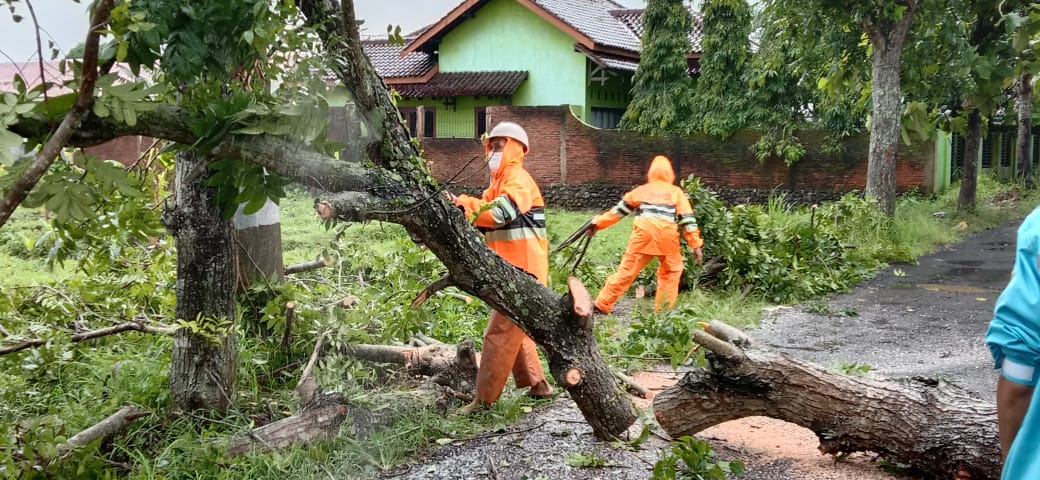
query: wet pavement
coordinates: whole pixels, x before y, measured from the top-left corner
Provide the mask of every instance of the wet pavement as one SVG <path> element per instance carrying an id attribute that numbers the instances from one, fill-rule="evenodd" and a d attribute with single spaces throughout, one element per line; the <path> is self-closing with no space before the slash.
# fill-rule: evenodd
<path id="1" fill-rule="evenodd" d="M 963 241 L 921 258 L 917 265 L 894 264 L 850 292 L 831 297 L 824 308 L 819 304 L 774 309 L 765 315 L 759 328 L 750 332 L 761 344 L 828 367 L 855 363 L 869 365 L 872 373 L 888 377 L 920 376 L 944 378 L 992 402 L 995 396 L 996 374 L 993 370 L 991 356 L 984 342 L 985 331 L 992 317 L 995 301 L 1008 281 L 1014 261 L 1014 245 L 1019 221 L 1011 224 L 977 233 Z"/>

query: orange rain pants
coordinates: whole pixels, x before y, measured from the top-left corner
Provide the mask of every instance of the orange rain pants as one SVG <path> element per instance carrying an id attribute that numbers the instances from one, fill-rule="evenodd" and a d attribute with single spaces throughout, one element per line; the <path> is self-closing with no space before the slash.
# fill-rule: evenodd
<path id="1" fill-rule="evenodd" d="M 463 208 L 468 218 L 474 218 L 474 224 L 484 232 L 487 245 L 507 261 L 531 274 L 544 284 L 548 282 L 548 256 L 549 244 L 545 226 L 544 201 L 537 185 L 523 166 L 524 150 L 522 144 L 510 138 L 504 146 L 502 164 L 493 174 L 490 185 L 479 198 L 463 195 L 459 196 L 455 203 Z M 489 405 L 499 398 L 511 371 L 517 387 L 532 387 L 546 380 L 540 363 L 535 343 L 518 326 L 502 313 L 493 311 L 485 332 L 477 380 L 475 400 Z"/>
<path id="2" fill-rule="evenodd" d="M 685 192 L 674 184 L 675 176 L 670 160 L 663 156 L 656 156 L 652 161 L 648 173 L 648 182 L 625 194 L 622 200 L 610 210 L 594 218 L 593 223 L 597 230 L 607 228 L 629 213 L 635 212 L 632 234 L 617 271 L 609 277 L 596 299 L 595 305 L 601 312 L 610 313 L 618 299 L 626 291 L 642 269 L 654 258 L 659 259 L 657 292 L 655 298 L 655 309 L 671 308 L 676 301 L 683 265 L 680 248 L 679 233 L 680 227 L 690 249 L 702 248 L 703 242 L 693 214 L 693 209 Z"/>

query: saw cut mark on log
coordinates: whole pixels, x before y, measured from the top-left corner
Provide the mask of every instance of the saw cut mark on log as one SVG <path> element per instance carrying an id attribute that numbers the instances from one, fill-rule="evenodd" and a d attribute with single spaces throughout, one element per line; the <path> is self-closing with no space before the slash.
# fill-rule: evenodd
<path id="1" fill-rule="evenodd" d="M 575 387 L 581 384 L 583 380 L 583 372 L 578 368 L 573 367 L 566 370 L 562 377 L 562 383 L 564 387 L 569 388 Z"/>
<path id="2" fill-rule="evenodd" d="M 71 341 L 75 343 L 112 335 L 129 331 L 135 331 L 154 334 L 171 335 L 175 332 L 176 328 L 163 325 L 156 326 L 143 324 L 138 322 L 127 322 L 116 325 L 82 332 L 72 335 Z M 0 348 L 0 356 L 31 348 L 38 347 L 46 344 L 49 340 L 36 338 L 27 340 L 17 344 L 6 347 Z"/>
<path id="3" fill-rule="evenodd" d="M 673 438 L 694 434 L 720 423 L 750 416 L 765 416 L 789 422 L 812 430 L 820 440 L 820 450 L 827 455 L 871 451 L 891 461 L 910 466 L 936 478 L 953 478 L 957 472 L 972 472 L 975 480 L 995 480 L 1000 477 L 1001 461 L 995 407 L 950 384 L 939 381 L 885 381 L 841 375 L 782 353 L 733 344 L 750 345 L 750 340 L 741 330 L 713 320 L 708 331 L 695 331 L 694 341 L 707 349 L 708 366 L 689 372 L 679 383 L 654 396 L 653 407 L 659 424 Z"/>

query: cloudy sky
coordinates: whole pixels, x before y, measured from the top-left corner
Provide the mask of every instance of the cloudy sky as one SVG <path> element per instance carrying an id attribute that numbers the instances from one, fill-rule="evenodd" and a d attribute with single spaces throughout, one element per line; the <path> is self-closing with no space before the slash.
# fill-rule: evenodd
<path id="1" fill-rule="evenodd" d="M 367 33 L 374 35 L 385 34 L 387 24 L 401 25 L 403 32 L 411 31 L 438 20 L 462 0 L 355 0 L 358 17 L 366 20 Z M 77 3 L 70 0 L 33 0 L 32 2 L 42 29 L 42 45 L 46 59 L 50 58 L 47 40 L 52 40 L 64 53 L 83 40 L 88 20 L 86 12 L 88 1 Z M 35 59 L 35 37 L 29 13 L 25 3 L 15 1 L 15 14 L 25 17 L 20 23 L 15 23 L 7 9 L 0 9 L 0 62 L 21 62 Z M 646 0 L 614 0 L 631 8 L 643 8 Z"/>

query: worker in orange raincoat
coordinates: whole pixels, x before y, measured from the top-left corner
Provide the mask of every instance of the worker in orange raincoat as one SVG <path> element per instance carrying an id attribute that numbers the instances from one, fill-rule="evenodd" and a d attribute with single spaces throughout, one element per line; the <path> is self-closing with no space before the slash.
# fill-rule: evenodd
<path id="1" fill-rule="evenodd" d="M 681 230 L 689 248 L 693 250 L 697 263 L 701 263 L 703 241 L 688 198 L 685 192 L 674 184 L 675 176 L 670 160 L 663 156 L 657 156 L 652 160 L 647 176 L 648 182 L 626 193 L 618 204 L 608 211 L 593 218 L 589 234 L 609 227 L 631 212 L 635 214 L 632 232 L 627 248 L 616 272 L 607 279 L 595 302 L 595 309 L 601 313 L 610 313 L 619 297 L 625 292 L 646 264 L 656 257 L 659 261 L 658 284 L 655 300 L 655 309 L 659 311 L 663 307 L 671 308 L 676 300 L 683 267 L 679 236 Z"/>
<path id="2" fill-rule="evenodd" d="M 529 151 L 528 137 L 523 128 L 512 122 L 502 122 L 495 126 L 488 135 L 485 146 L 491 178 L 490 185 L 479 198 L 463 195 L 456 197 L 449 193 L 455 204 L 463 208 L 468 219 L 475 216 L 474 225 L 484 232 L 487 245 L 507 261 L 533 275 L 540 283 L 547 284 L 549 243 L 546 231 L 544 204 L 540 189 L 523 166 L 524 155 Z M 465 414 L 498 401 L 511 371 L 517 387 L 531 387 L 527 394 L 536 397 L 549 397 L 554 391 L 547 381 L 541 366 L 535 344 L 521 329 L 502 313 L 493 310 L 485 333 L 477 378 L 475 400 L 458 412 Z"/>

